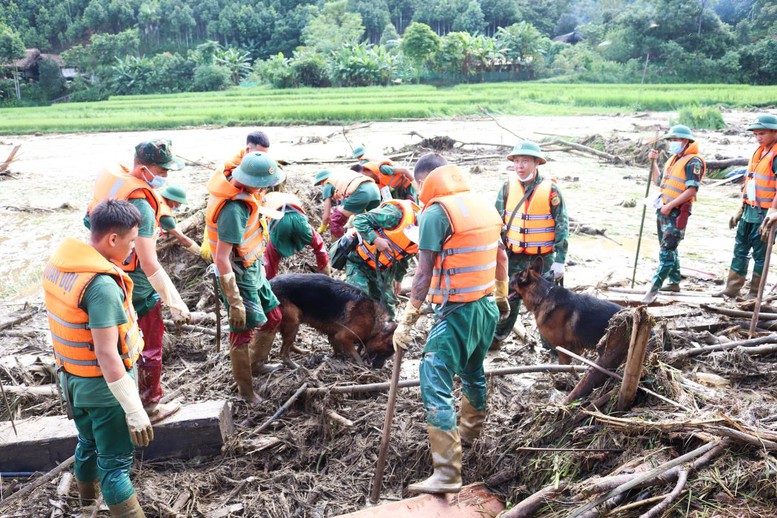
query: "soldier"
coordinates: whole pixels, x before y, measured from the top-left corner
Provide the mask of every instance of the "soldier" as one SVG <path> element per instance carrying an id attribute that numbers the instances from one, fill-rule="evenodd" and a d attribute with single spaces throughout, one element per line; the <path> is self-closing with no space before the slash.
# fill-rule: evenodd
<path id="1" fill-rule="evenodd" d="M 661 174 L 656 163 L 658 149 L 650 150 L 649 157 L 652 161 L 652 181 L 660 186 L 661 209 L 657 209 L 657 232 L 660 246 L 659 267 L 652 280 L 651 285 L 642 302 L 648 305 L 655 300 L 660 290 L 671 292 L 679 292 L 681 279 L 679 255 L 677 249 L 684 236 L 685 230 L 700 183 L 706 171 L 706 163 L 698 153 L 698 145 L 689 127 L 675 124 L 663 138 L 668 141 L 671 155 Z M 662 287 L 668 277 L 670 285 Z"/>
<path id="2" fill-rule="evenodd" d="M 751 249 L 754 263 L 749 292 L 745 298 L 754 298 L 757 294 L 763 269 L 767 245 L 763 242 L 769 234 L 768 230 L 777 218 L 777 198 L 774 193 L 777 189 L 777 162 L 774 158 L 777 154 L 777 117 L 767 114 L 758 116 L 748 128 L 754 135 L 759 145 L 749 161 L 743 191 L 743 202 L 735 216 L 730 219 L 729 224 L 730 229 L 737 228 L 734 252 L 725 289 L 719 294 L 731 297 L 737 296 L 745 283 Z"/>
<path id="3" fill-rule="evenodd" d="M 507 299 L 507 257 L 500 243 L 501 218 L 487 201 L 472 193 L 461 171 L 438 154 L 427 154 L 420 158 L 414 169 L 415 180 L 420 187 L 419 199 L 425 205 L 420 217 L 419 242 L 419 259 L 410 299 L 401 314 L 393 339 L 395 348 L 406 349 L 410 341 L 410 332 L 421 314 L 421 307 L 428 295 L 435 311 L 435 320 L 427 338 L 420 366 L 421 395 L 426 412 L 434 470 L 432 476 L 421 482 L 408 486 L 408 492 L 429 493 L 456 493 L 462 485 L 461 471 L 462 443 L 468 446 L 478 438 L 485 418 L 486 404 L 486 382 L 483 365 L 498 319 L 509 314 Z M 457 417 L 452 393 L 454 378 L 458 373 L 462 384 L 461 420 L 457 429 Z M 498 303 L 490 296 L 495 293 Z"/>
<path id="4" fill-rule="evenodd" d="M 69 238 L 61 243 L 45 267 L 43 281 L 50 331 L 63 395 L 78 432 L 74 468 L 81 506 L 93 505 L 100 489 L 113 517 L 144 517 L 129 476 L 135 447 L 146 447 L 153 438 L 153 430 L 138 390 L 136 364 L 143 342 L 132 300 L 133 282 L 130 276 L 118 266 L 131 254 L 142 219 L 140 211 L 129 202 L 109 199 L 95 205 L 90 212 L 90 239 L 88 244 Z"/>
<path id="5" fill-rule="evenodd" d="M 267 279 L 270 280 L 276 276 L 281 258 L 287 258 L 299 252 L 306 246 L 310 246 L 316 258 L 318 272 L 331 276 L 331 267 L 327 250 L 320 234 L 310 226 L 302 201 L 295 194 L 280 192 L 269 192 L 264 197 L 263 202 L 264 206 L 279 212 L 280 219 L 274 219 L 269 222 L 269 241 L 265 250 L 264 263 Z"/>
<path id="6" fill-rule="evenodd" d="M 253 391 L 252 372 L 268 372 L 277 367 L 265 364 L 270 352 L 274 336 L 281 319 L 278 298 L 273 294 L 263 269 L 262 262 L 266 240 L 266 224 L 262 216 L 263 208 L 259 202 L 266 189 L 282 182 L 286 176 L 269 156 L 258 151 L 244 156 L 239 166 L 227 175 L 218 170 L 207 184 L 211 196 L 206 211 L 206 234 L 216 267 L 223 297 L 228 308 L 230 331 L 230 360 L 239 395 L 250 405 L 257 405 L 260 401 Z"/>
<path id="7" fill-rule="evenodd" d="M 421 209 L 410 200 L 390 200 L 382 203 L 379 207 L 354 217 L 353 223 L 358 240 L 357 248 L 349 255 L 346 265 L 346 282 L 358 287 L 385 305 L 392 320 L 395 312 L 396 298 L 400 289 L 402 280 L 407 271 L 410 258 L 417 253 L 417 217 Z"/>
<path id="8" fill-rule="evenodd" d="M 183 169 L 184 163 L 173 155 L 170 140 L 158 139 L 139 143 L 135 148 L 135 160 L 132 168 L 122 165 L 107 169 L 101 173 L 95 185 L 94 194 L 83 222 L 89 227 L 91 210 L 105 198 L 127 200 L 139 210 L 142 218 L 134 251 L 120 266 L 128 273 L 134 284 L 132 304 L 139 318 L 138 322 L 144 337 L 145 344 L 138 370 L 140 393 L 145 409 L 154 424 L 180 409 L 179 403 L 161 403 L 162 343 L 164 328 L 161 311 L 162 301 L 170 309 L 173 320 L 179 325 L 190 321 L 189 310 L 157 257 L 156 242 L 163 203 L 156 191 L 165 185 L 168 172 Z"/>
<path id="9" fill-rule="evenodd" d="M 333 172 L 322 170 L 316 174 L 314 185 L 323 185 L 323 192 L 324 208 L 321 225 L 317 232 L 322 233 L 331 225 L 330 231 L 332 238 L 338 239 L 344 235 L 346 223 L 351 216 L 365 212 L 379 206 L 381 199 L 379 190 L 375 182 L 369 177 L 349 170 Z"/>
<path id="10" fill-rule="evenodd" d="M 568 246 L 568 220 L 565 205 L 559 189 L 554 181 L 539 174 L 538 166 L 546 163 L 539 146 L 535 142 L 525 141 L 515 146 L 507 158 L 513 165 L 514 172 L 503 185 L 497 197 L 495 205 L 501 216 L 506 229 L 502 237 L 509 260 L 508 278 L 528 266 L 539 255 L 543 260 L 543 273 L 550 271 L 557 282 L 562 280 L 565 270 L 565 263 Z M 521 298 L 516 297 L 510 301 L 510 316 L 498 324 L 492 348 L 496 349 L 510 334 L 518 316 Z"/>
<path id="11" fill-rule="evenodd" d="M 184 234 L 177 228 L 175 219 L 173 214 L 176 209 L 187 202 L 186 192 L 183 188 L 172 185 L 166 185 L 163 190 L 159 193 L 163 202 L 159 222 L 162 233 L 174 237 L 187 251 L 196 256 L 201 256 L 201 250 L 200 245 Z"/>

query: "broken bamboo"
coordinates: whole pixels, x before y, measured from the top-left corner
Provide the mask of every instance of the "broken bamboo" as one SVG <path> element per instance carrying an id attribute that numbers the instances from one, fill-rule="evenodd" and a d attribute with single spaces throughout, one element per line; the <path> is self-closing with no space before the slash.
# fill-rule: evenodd
<path id="1" fill-rule="evenodd" d="M 724 351 L 736 348 L 741 346 L 744 350 L 748 350 L 750 346 L 777 343 L 777 334 L 769 334 L 771 335 L 752 339 L 736 341 L 720 344 L 700 347 L 692 349 L 686 349 L 670 353 L 666 355 L 666 359 L 667 363 L 671 364 L 675 363 L 679 360 L 694 356 L 705 354 L 713 352 Z"/>
<path id="2" fill-rule="evenodd" d="M 289 409 L 302 393 L 306 391 L 308 384 L 304 382 L 291 397 L 269 418 L 256 429 L 255 433 L 257 434 L 263 431 L 271 425 L 276 420 L 282 416 Z"/>
<path id="3" fill-rule="evenodd" d="M 640 306 L 633 313 L 632 333 L 622 382 L 617 401 L 617 410 L 623 411 L 631 407 L 636 396 L 637 390 L 642 373 L 645 358 L 647 351 L 650 334 L 654 321 L 644 306 Z"/>

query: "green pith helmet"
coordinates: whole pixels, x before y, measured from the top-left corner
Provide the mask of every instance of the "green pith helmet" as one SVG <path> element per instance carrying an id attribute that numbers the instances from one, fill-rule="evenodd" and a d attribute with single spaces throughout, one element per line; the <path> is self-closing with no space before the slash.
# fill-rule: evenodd
<path id="1" fill-rule="evenodd" d="M 516 156 L 531 156 L 539 159 L 539 165 L 545 164 L 546 162 L 539 145 L 530 141 L 523 141 L 515 146 L 507 157 L 508 161 L 513 161 Z"/>
<path id="2" fill-rule="evenodd" d="M 259 152 L 253 152 L 244 156 L 239 166 L 233 171 L 232 176 L 236 181 L 246 186 L 253 188 L 263 188 L 275 185 L 285 180 L 285 172 L 279 169 L 275 161 L 265 153 Z"/>
<path id="3" fill-rule="evenodd" d="M 690 128 L 684 125 L 676 125 L 671 127 L 669 131 L 661 138 L 666 139 L 686 139 L 692 142 L 696 140 L 692 133 Z"/>
<path id="4" fill-rule="evenodd" d="M 153 139 L 155 140 L 145 141 L 137 144 L 135 148 L 135 158 L 145 165 L 157 165 L 167 170 L 176 171 L 182 169 L 185 165 L 184 161 L 174 156 L 172 150 L 171 141 L 166 139 Z"/>
<path id="5" fill-rule="evenodd" d="M 325 169 L 318 172 L 315 177 L 314 185 L 318 185 L 328 179 L 332 172 L 326 169 Z"/>
<path id="6" fill-rule="evenodd" d="M 182 187 L 168 184 L 164 188 L 160 194 L 163 198 L 177 202 L 183 205 L 187 203 L 186 191 Z"/>
<path id="7" fill-rule="evenodd" d="M 366 150 L 364 146 L 359 146 L 353 150 L 353 158 L 357 158 L 357 159 L 361 157 L 365 154 Z"/>
<path id="8" fill-rule="evenodd" d="M 777 116 L 772 115 L 768 114 L 764 114 L 756 117 L 756 118 L 747 129 L 750 131 L 757 130 L 777 130 Z"/>

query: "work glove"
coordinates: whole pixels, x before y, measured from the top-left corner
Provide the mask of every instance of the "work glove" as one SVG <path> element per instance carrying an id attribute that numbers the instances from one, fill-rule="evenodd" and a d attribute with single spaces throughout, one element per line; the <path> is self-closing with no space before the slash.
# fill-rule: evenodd
<path id="1" fill-rule="evenodd" d="M 317 228 L 317 232 L 320 234 L 324 233 L 327 229 L 328 229 L 329 225 L 328 223 L 323 223 Z"/>
<path id="2" fill-rule="evenodd" d="M 404 308 L 402 313 L 399 318 L 398 325 L 393 334 L 393 340 L 394 350 L 397 351 L 401 349 L 406 351 L 411 340 L 410 333 L 421 314 L 421 309 L 414 306 L 409 300 Z"/>
<path id="3" fill-rule="evenodd" d="M 765 242 L 768 241 L 769 234 L 771 229 L 777 221 L 777 209 L 773 208 L 769 208 L 765 217 L 760 227 L 759 231 L 761 236 L 761 240 Z"/>
<path id="4" fill-rule="evenodd" d="M 131 441 L 136 447 L 146 447 L 153 440 L 154 435 L 150 420 L 146 412 L 143 407 L 139 394 L 138 387 L 133 379 L 126 372 L 119 380 L 107 383 L 109 389 L 121 406 L 125 413 L 125 419 L 129 430 Z"/>
<path id="5" fill-rule="evenodd" d="M 729 223 L 729 229 L 733 229 L 737 226 L 743 215 L 744 209 L 744 205 L 741 205 L 738 210 L 736 214 L 730 218 Z"/>
<path id="6" fill-rule="evenodd" d="M 496 280 L 495 285 L 495 299 L 497 307 L 499 311 L 499 322 L 503 322 L 509 317 L 511 310 L 508 299 L 509 286 L 507 280 Z"/>
<path id="7" fill-rule="evenodd" d="M 243 301 L 236 283 L 236 278 L 234 272 L 219 276 L 220 285 L 229 305 L 229 324 L 233 330 L 241 330 L 245 328 L 246 322 L 246 310 Z"/>
<path id="8" fill-rule="evenodd" d="M 165 270 L 161 268 L 152 275 L 148 277 L 148 281 L 159 295 L 163 303 L 170 309 L 173 321 L 177 328 L 189 322 L 191 318 L 189 310 Z"/>
<path id="9" fill-rule="evenodd" d="M 200 257 L 205 261 L 211 264 L 213 260 L 209 244 L 208 242 L 204 242 L 200 249 Z"/>
<path id="10" fill-rule="evenodd" d="M 564 276 L 565 270 L 565 266 L 563 263 L 555 262 L 551 266 L 550 270 L 553 274 L 554 280 L 559 280 Z"/>
<path id="11" fill-rule="evenodd" d="M 188 247 L 186 249 L 188 252 L 195 256 L 202 256 L 201 248 L 200 247 L 196 242 L 192 242 L 192 244 Z"/>
<path id="12" fill-rule="evenodd" d="M 332 276 L 332 271 L 331 266 L 328 262 L 326 265 L 318 270 L 319 273 L 324 274 L 330 277 Z"/>

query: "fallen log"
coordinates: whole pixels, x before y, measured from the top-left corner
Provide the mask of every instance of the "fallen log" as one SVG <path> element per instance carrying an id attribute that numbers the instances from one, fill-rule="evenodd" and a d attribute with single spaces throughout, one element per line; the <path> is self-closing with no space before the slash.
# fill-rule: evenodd
<path id="1" fill-rule="evenodd" d="M 608 161 L 616 164 L 620 164 L 626 161 L 621 157 L 580 144 L 562 139 L 556 139 L 542 144 L 545 146 L 551 146 L 557 144 L 601 158 L 608 160 Z"/>
<path id="2" fill-rule="evenodd" d="M 710 311 L 733 317 L 753 318 L 754 311 L 738 310 L 704 304 L 702 304 L 701 307 Z M 777 319 L 777 313 L 759 313 L 759 321 L 768 321 Z"/>
<path id="3" fill-rule="evenodd" d="M 588 369 L 582 366 L 561 365 L 551 364 L 541 364 L 539 365 L 523 366 L 489 370 L 485 372 L 485 376 L 502 376 L 514 374 L 545 372 L 580 372 Z M 380 391 L 387 391 L 390 387 L 390 383 L 386 382 L 368 384 L 307 388 L 304 393 L 307 396 L 330 393 L 349 394 Z M 398 384 L 398 388 L 407 388 L 420 386 L 420 379 L 409 379 L 407 380 L 401 380 Z"/>
<path id="4" fill-rule="evenodd" d="M 190 332 L 195 332 L 209 335 L 215 337 L 217 334 L 216 330 L 200 326 L 198 326 L 187 324 L 179 326 L 182 330 Z M 175 332 L 177 328 L 174 322 L 170 320 L 163 320 L 164 324 L 169 331 Z"/>
<path id="5" fill-rule="evenodd" d="M 500 513 L 497 518 L 529 518 L 543 505 L 552 500 L 564 492 L 567 487 L 567 483 L 561 482 L 559 484 L 549 485 L 521 501 L 517 503 L 507 511 Z"/>
<path id="6" fill-rule="evenodd" d="M 749 158 L 740 157 L 735 158 L 731 158 L 719 160 L 711 160 L 706 162 L 707 170 L 718 170 L 723 169 L 734 166 L 747 166 L 749 162 Z"/>
<path id="7" fill-rule="evenodd" d="M 631 341 L 629 347 L 622 384 L 620 389 L 616 408 L 620 411 L 625 411 L 633 404 L 641 377 L 649 340 L 654 321 L 643 305 L 634 312 Z"/>
<path id="8" fill-rule="evenodd" d="M 9 394 L 21 397 L 53 397 L 58 395 L 56 384 L 47 384 L 45 385 L 36 386 L 18 385 L 13 385 L 4 387 L 6 392 Z"/>
<path id="9" fill-rule="evenodd" d="M 2 330 L 10 327 L 30 319 L 38 312 L 34 310 L 23 314 L 15 316 L 0 322 L 0 330 Z"/>
<path id="10" fill-rule="evenodd" d="M 745 347 L 766 344 L 777 343 L 777 334 L 772 334 L 767 336 L 752 339 L 736 341 L 720 344 L 707 346 L 691 349 L 686 349 L 665 354 L 665 361 L 670 364 L 689 357 L 696 356 L 713 352 L 723 351 L 733 349 L 741 346 L 746 351 Z"/>
<path id="11" fill-rule="evenodd" d="M 687 469 L 681 469 L 678 475 L 678 479 L 674 488 L 659 504 L 652 508 L 647 512 L 641 515 L 639 518 L 656 518 L 662 515 L 663 512 L 668 509 L 671 504 L 677 499 L 685 486 L 689 473 Z"/>

